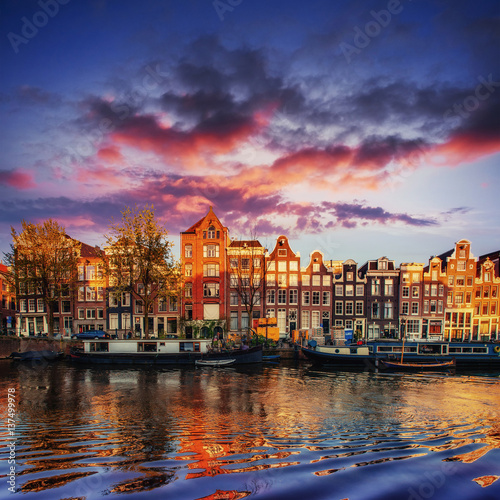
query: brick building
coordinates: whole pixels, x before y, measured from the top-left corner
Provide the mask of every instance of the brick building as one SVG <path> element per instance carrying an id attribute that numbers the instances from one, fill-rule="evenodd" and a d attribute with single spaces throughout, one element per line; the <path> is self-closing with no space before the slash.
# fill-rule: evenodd
<path id="1" fill-rule="evenodd" d="M 182 272 L 185 279 L 182 308 L 182 316 L 187 320 L 201 320 L 224 319 L 226 311 L 227 279 L 227 262 L 226 251 L 230 242 L 227 227 L 223 226 L 213 211 L 211 206 L 207 215 L 181 234 L 181 250 Z M 192 334 L 188 326 L 187 335 Z"/>
<path id="2" fill-rule="evenodd" d="M 342 263 L 339 273 L 334 274 L 333 285 L 333 308 L 334 328 L 341 334 L 344 330 L 351 331 L 362 338 L 366 333 L 366 287 L 367 281 L 366 277 L 361 277 L 358 271 L 358 265 L 353 259 L 348 259 Z"/>
<path id="3" fill-rule="evenodd" d="M 16 298 L 14 290 L 10 286 L 6 277 L 9 272 L 7 266 L 0 262 L 0 334 L 4 334 L 15 330 L 16 320 Z"/>

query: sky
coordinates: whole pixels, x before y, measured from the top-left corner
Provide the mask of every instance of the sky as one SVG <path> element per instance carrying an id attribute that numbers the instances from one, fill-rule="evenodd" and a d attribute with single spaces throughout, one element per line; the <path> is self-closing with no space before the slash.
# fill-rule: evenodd
<path id="1" fill-rule="evenodd" d="M 495 0 L 365 0 L 361 1 L 185 0 L 1 0 L 0 11 L 0 255 L 10 249 L 12 227 L 19 231 L 21 221 L 40 222 L 51 217 L 62 224 L 70 236 L 92 245 L 102 245 L 111 220 L 118 220 L 126 207 L 153 205 L 158 219 L 167 228 L 179 256 L 179 235 L 206 214 L 211 205 L 233 239 L 256 237 L 271 251 L 279 235 L 286 235 L 304 260 L 316 248 L 328 259 L 364 262 L 384 256 L 399 262 L 427 262 L 430 257 L 451 249 L 462 238 L 470 239 L 475 256 L 500 249 L 500 3 Z"/>

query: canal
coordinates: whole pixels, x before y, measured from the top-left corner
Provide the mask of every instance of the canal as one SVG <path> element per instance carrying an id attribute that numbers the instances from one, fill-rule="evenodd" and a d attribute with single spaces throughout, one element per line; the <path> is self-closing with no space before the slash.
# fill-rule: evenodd
<path id="1" fill-rule="evenodd" d="M 500 374 L 477 375 L 413 374 L 407 375 L 317 370 L 306 364 L 263 364 L 259 366 L 218 368 L 129 369 L 80 367 L 62 361 L 51 364 L 21 364 L 4 360 L 0 362 L 1 435 L 1 476 L 0 499 L 8 499 L 15 491 L 24 499 L 157 499 L 304 499 L 353 500 L 500 499 Z"/>

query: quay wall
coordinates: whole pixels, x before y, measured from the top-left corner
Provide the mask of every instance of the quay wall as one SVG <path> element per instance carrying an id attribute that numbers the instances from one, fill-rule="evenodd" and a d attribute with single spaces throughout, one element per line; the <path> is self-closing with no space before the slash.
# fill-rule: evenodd
<path id="1" fill-rule="evenodd" d="M 63 351 L 68 354 L 71 347 L 78 343 L 75 341 L 44 338 L 28 337 L 22 337 L 2 336 L 0 339 L 0 359 L 9 357 L 12 352 L 23 352 L 33 350 L 39 351 L 42 350 Z"/>

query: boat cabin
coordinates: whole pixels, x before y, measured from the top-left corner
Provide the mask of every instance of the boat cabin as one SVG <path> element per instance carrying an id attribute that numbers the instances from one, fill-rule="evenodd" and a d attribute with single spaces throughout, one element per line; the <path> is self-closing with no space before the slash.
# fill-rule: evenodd
<path id="1" fill-rule="evenodd" d="M 163 339 L 145 340 L 147 339 L 135 340 L 128 339 L 126 340 L 83 340 L 84 352 L 89 353 L 106 352 L 120 354 L 139 354 L 143 353 L 148 354 L 154 353 L 163 354 L 173 354 L 193 352 L 194 353 L 207 353 L 212 342 L 212 339 L 191 339 L 187 340 L 181 339 Z"/>

